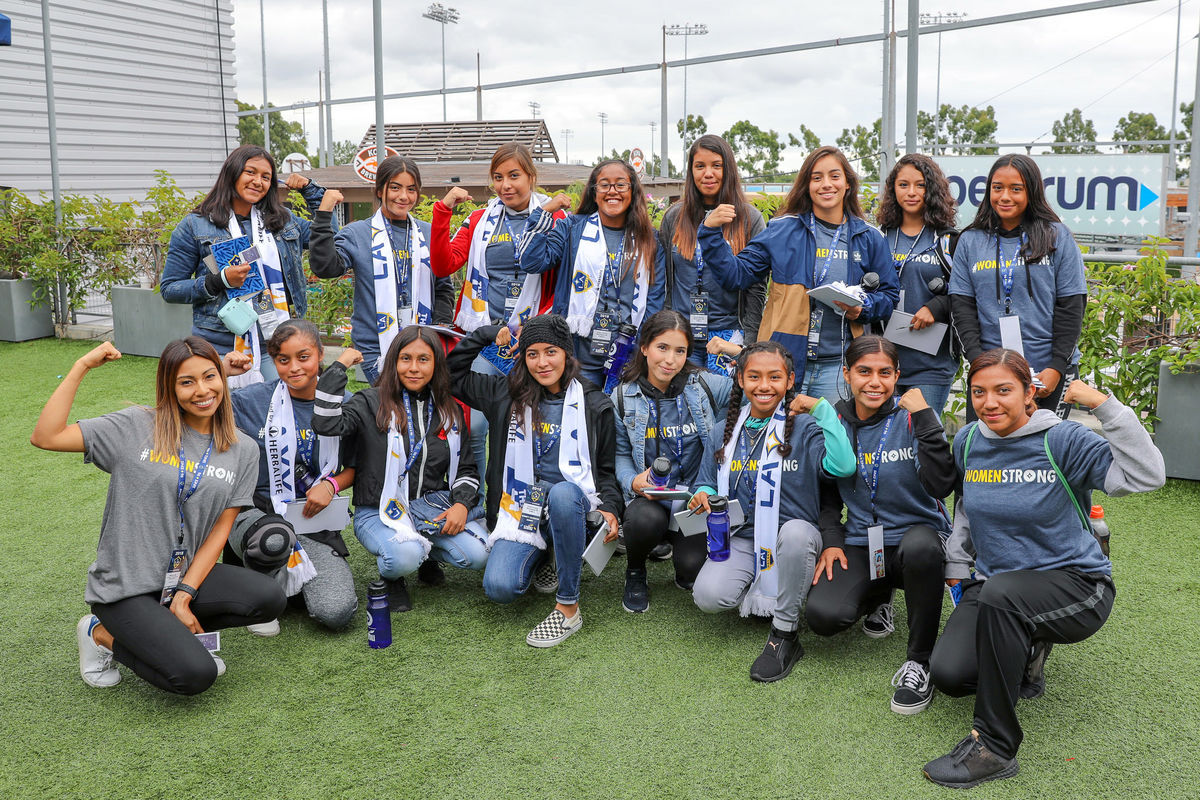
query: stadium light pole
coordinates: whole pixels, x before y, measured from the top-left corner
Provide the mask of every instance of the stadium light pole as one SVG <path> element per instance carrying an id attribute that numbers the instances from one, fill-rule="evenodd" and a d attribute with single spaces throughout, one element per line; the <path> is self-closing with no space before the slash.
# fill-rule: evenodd
<path id="1" fill-rule="evenodd" d="M 942 117 L 940 103 L 940 82 L 942 31 L 937 33 L 937 59 L 935 113 L 935 132 L 932 152 L 936 155 Z M 967 17 L 966 13 L 952 12 L 933 12 L 920 14 L 920 25 L 939 25 L 945 23 L 955 23 L 963 21 Z"/>
<path id="2" fill-rule="evenodd" d="M 439 3 L 432 3 L 422 17 L 441 23 L 442 67 L 442 88 L 443 110 L 443 122 L 447 121 L 446 78 L 445 42 L 445 29 L 447 24 L 456 24 L 459 19 L 459 13 L 457 9 L 443 6 Z"/>
<path id="3" fill-rule="evenodd" d="M 600 120 L 601 128 L 601 161 L 606 157 L 606 152 L 604 144 L 604 137 L 605 127 L 608 121 L 609 115 L 605 112 L 598 112 L 597 116 Z"/>
<path id="4" fill-rule="evenodd" d="M 688 37 L 706 35 L 710 32 L 705 24 L 687 24 L 664 26 L 664 36 L 684 36 L 684 60 L 687 61 L 687 51 Z M 684 65 L 683 115 L 684 128 L 681 140 L 685 138 L 689 128 L 687 112 L 687 66 Z M 686 160 L 686 145 L 684 151 L 684 160 Z"/>
<path id="5" fill-rule="evenodd" d="M 570 138 L 574 133 L 573 129 L 565 128 L 560 131 L 564 138 L 564 159 L 565 163 L 569 164 L 569 142 Z"/>

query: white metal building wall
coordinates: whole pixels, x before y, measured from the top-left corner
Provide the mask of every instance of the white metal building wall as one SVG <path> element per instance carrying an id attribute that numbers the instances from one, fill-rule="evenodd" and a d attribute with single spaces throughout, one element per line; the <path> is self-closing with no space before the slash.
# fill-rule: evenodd
<path id="1" fill-rule="evenodd" d="M 50 13 L 61 181 L 64 192 L 105 195 L 114 199 L 141 199 L 154 182 L 156 168 L 169 171 L 188 195 L 209 188 L 228 151 L 237 146 L 232 0 L 88 0 L 84 2 L 50 2 Z M 51 188 L 40 0 L 8 0 L 3 11 L 12 19 L 12 46 L 0 47 L 0 186 L 11 186 L 32 194 Z"/>

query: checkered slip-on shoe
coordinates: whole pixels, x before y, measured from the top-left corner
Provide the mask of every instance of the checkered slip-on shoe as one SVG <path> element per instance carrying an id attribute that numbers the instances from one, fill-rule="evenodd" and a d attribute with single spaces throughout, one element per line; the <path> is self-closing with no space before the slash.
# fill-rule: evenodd
<path id="1" fill-rule="evenodd" d="M 548 648 L 559 644 L 579 630 L 582 625 L 582 614 L 578 610 L 573 617 L 569 619 L 556 608 L 549 616 L 535 627 L 527 636 L 527 644 L 534 647 L 543 648 Z"/>
<path id="2" fill-rule="evenodd" d="M 556 592 L 558 585 L 558 576 L 554 556 L 550 553 L 535 571 L 532 580 L 532 587 L 539 593 L 547 594 Z"/>

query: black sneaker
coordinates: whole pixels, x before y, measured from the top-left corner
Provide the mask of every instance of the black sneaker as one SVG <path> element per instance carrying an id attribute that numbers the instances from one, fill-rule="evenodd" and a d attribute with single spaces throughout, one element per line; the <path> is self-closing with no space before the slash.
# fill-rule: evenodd
<path id="1" fill-rule="evenodd" d="M 894 610 L 891 597 L 863 618 L 862 625 L 863 633 L 871 638 L 880 639 L 885 638 L 895 631 L 894 617 Z"/>
<path id="2" fill-rule="evenodd" d="M 674 584 L 680 589 L 687 592 L 692 592 L 694 588 L 694 581 L 685 581 L 677 575 L 674 580 Z"/>
<path id="3" fill-rule="evenodd" d="M 1052 647 L 1052 643 L 1040 642 L 1034 642 L 1031 651 L 1031 655 L 1026 667 L 1019 690 L 1019 697 L 1026 700 L 1038 698 L 1044 694 L 1046 685 L 1044 668 Z"/>
<path id="4" fill-rule="evenodd" d="M 396 613 L 409 612 L 412 608 L 412 602 L 407 587 L 405 579 L 401 577 L 394 580 L 388 579 L 384 579 L 388 588 L 389 606 L 391 612 Z"/>
<path id="5" fill-rule="evenodd" d="M 432 559 L 427 559 L 419 565 L 417 572 L 417 577 L 419 582 L 424 585 L 432 587 L 439 587 L 446 585 L 446 579 L 444 571 L 441 565 L 436 561 Z"/>
<path id="6" fill-rule="evenodd" d="M 928 668 L 912 660 L 907 660 L 892 678 L 892 686 L 896 687 L 891 703 L 891 710 L 899 714 L 910 715 L 919 713 L 929 706 L 932 700 L 934 690 Z"/>
<path id="7" fill-rule="evenodd" d="M 649 560 L 659 562 L 667 561 L 672 557 L 673 551 L 672 545 L 668 541 L 663 541 L 654 547 L 647 556 Z"/>
<path id="8" fill-rule="evenodd" d="M 796 662 L 803 656 L 803 649 L 798 640 L 796 632 L 786 633 L 772 627 L 768 639 L 763 651 L 753 664 L 750 671 L 751 679 L 758 682 L 775 682 L 788 676 Z"/>
<path id="9" fill-rule="evenodd" d="M 971 788 L 983 782 L 1015 776 L 1020 771 L 1016 758 L 1002 759 L 994 754 L 979 740 L 977 732 L 973 731 L 948 754 L 926 764 L 923 771 L 926 777 L 934 783 L 951 788 Z"/>
<path id="10" fill-rule="evenodd" d="M 649 608 L 647 577 L 646 568 L 627 568 L 625 581 L 624 594 L 622 605 L 625 610 L 631 613 L 644 613 Z"/>

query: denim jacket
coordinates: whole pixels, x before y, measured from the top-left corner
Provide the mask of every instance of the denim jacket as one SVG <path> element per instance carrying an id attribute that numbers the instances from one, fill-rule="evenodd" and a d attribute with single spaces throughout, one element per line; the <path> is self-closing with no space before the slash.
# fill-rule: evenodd
<path id="1" fill-rule="evenodd" d="M 233 344 L 233 335 L 219 319 L 218 312 L 228 299 L 222 291 L 216 296 L 209 294 L 205 286 L 205 278 L 208 271 L 203 259 L 210 254 L 212 243 L 231 239 L 227 228 L 218 227 L 205 217 L 190 212 L 174 229 L 160 282 L 161 295 L 166 302 L 193 305 L 193 332 L 219 347 L 230 348 Z M 307 309 L 306 280 L 302 265 L 302 250 L 309 246 L 310 223 L 289 213 L 289 219 L 282 230 L 274 234 L 286 287 L 297 317 L 303 317 Z M 315 212 L 325 192 L 324 188 L 311 181 L 301 192 L 310 212 Z"/>
<path id="2" fill-rule="evenodd" d="M 633 498 L 632 480 L 647 469 L 645 449 L 649 415 L 649 401 L 637 381 L 618 385 L 613 391 L 611 396 L 615 407 L 624 411 L 624 417 L 618 421 L 616 436 L 616 469 L 618 482 L 627 498 Z M 684 386 L 683 395 L 691 417 L 696 422 L 701 441 L 706 441 L 719 414 L 723 420 L 728 405 L 732 387 L 732 379 L 705 372 L 698 372 L 691 375 Z M 700 384 L 701 379 L 708 384 L 713 399 L 710 404 L 708 393 Z"/>

